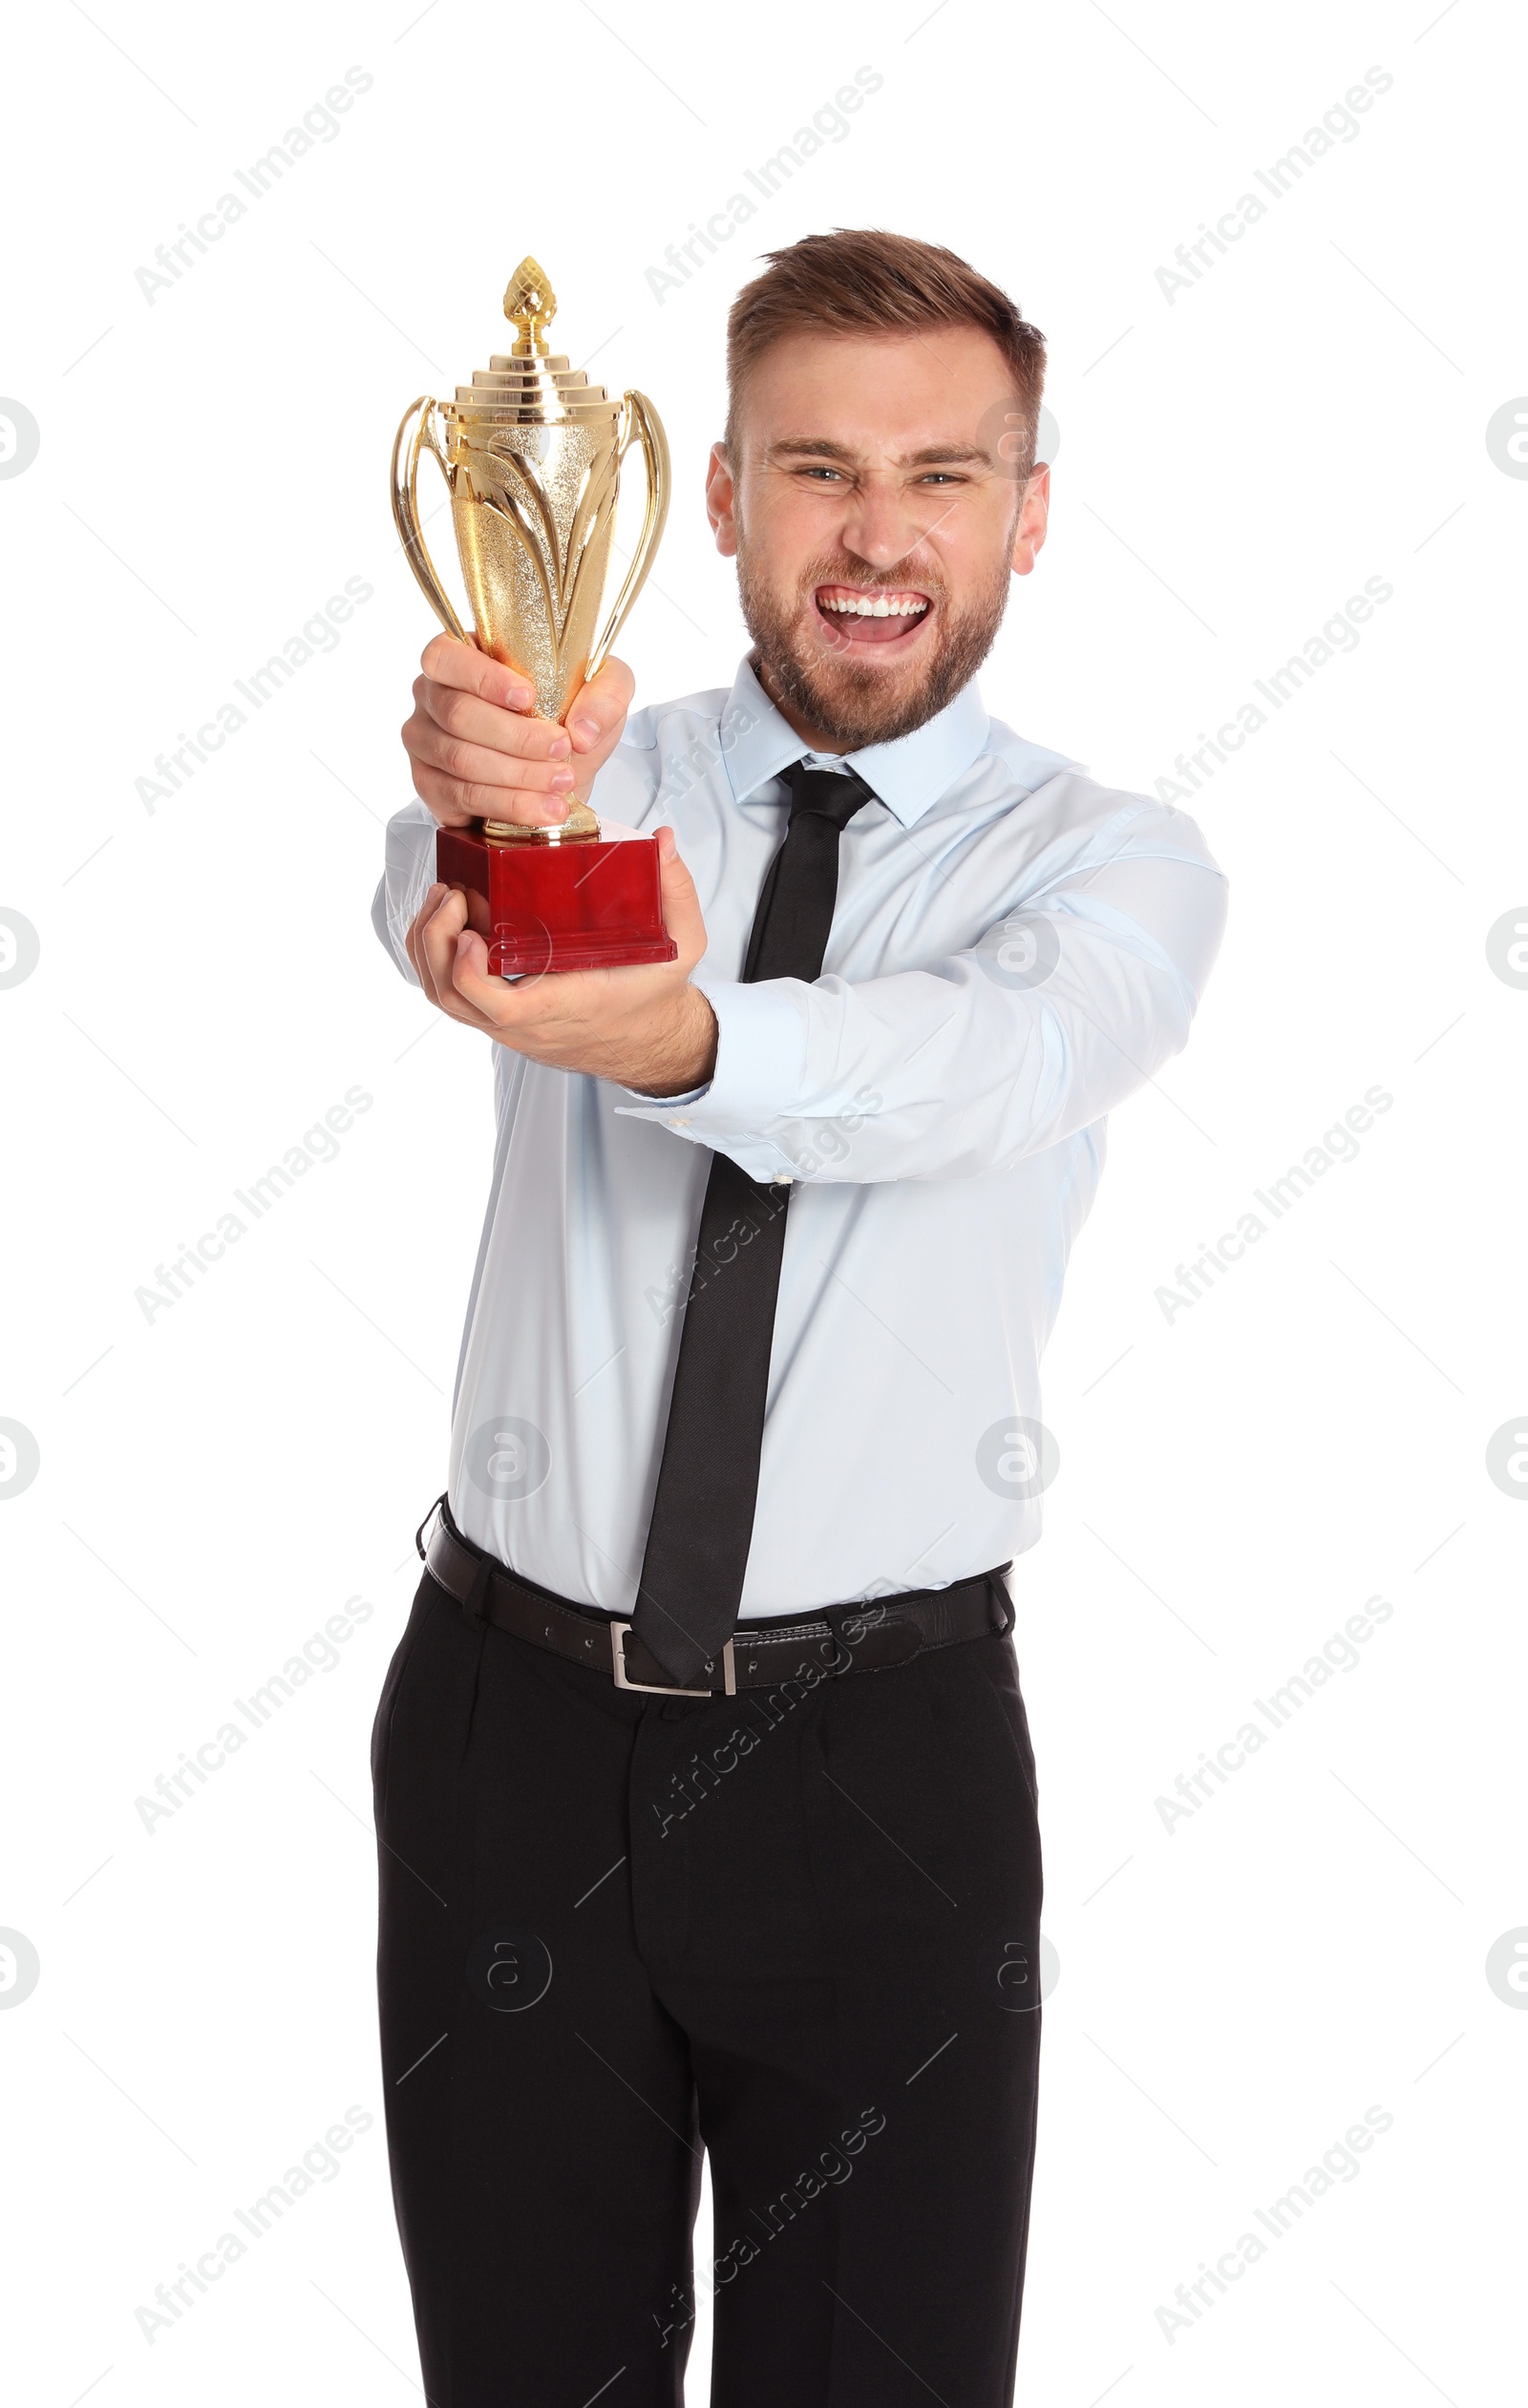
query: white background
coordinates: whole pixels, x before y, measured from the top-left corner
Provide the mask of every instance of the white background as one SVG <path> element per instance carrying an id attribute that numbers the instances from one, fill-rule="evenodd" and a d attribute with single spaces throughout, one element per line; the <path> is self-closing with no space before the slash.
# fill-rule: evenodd
<path id="1" fill-rule="evenodd" d="M 1528 994 L 1489 966 L 1486 932 L 1528 897 L 1517 725 L 1526 482 L 1493 461 L 1486 424 L 1528 386 L 1520 277 L 1522 25 L 1505 6 L 978 6 L 584 7 L 210 10 L 101 0 L 29 12 L 7 41 L 5 392 L 38 423 L 36 461 L 1 483 L 10 813 L 0 903 L 39 932 L 37 969 L 1 990 L 9 1207 L 1 1415 L 35 1436 L 41 1471 L 0 1506 L 8 1571 L 2 1924 L 35 1946 L 41 1980 L 0 2022 L 7 2065 L 8 2383 L 29 2404 L 410 2398 L 418 2369 L 386 2175 L 373 2009 L 369 1722 L 414 1584 L 413 1529 L 443 1483 L 449 1389 L 490 1158 L 488 1060 L 395 976 L 368 923 L 385 818 L 408 794 L 397 731 L 430 619 L 395 546 L 383 489 L 393 428 L 414 393 L 446 392 L 504 341 L 498 296 L 521 252 L 540 254 L 563 298 L 559 342 L 660 405 L 679 488 L 658 571 L 623 644 L 646 699 L 729 682 L 743 641 L 730 568 L 708 548 L 700 473 L 723 413 L 723 319 L 754 251 L 833 224 L 886 224 L 946 243 L 1004 283 L 1049 339 L 1058 447 L 1050 539 L 982 679 L 989 708 L 1114 783 L 1148 792 L 1373 577 L 1392 597 L 1189 803 L 1233 882 L 1230 935 L 1187 1055 L 1124 1109 L 1047 1366 L 1047 1416 L 1063 1451 L 1042 1548 L 1021 1567 L 1018 1646 L 1039 1759 L 1053 1947 L 1019 2398 L 1053 2408 L 1357 2397 L 1487 2408 L 1510 2390 L 1527 2019 L 1485 1977 L 1491 1945 L 1528 1921 L 1520 1788 L 1522 1501 L 1487 1476 L 1487 1442 L 1526 1406 L 1517 1105 Z M 375 2118 L 341 2169 L 151 2345 L 134 2313 L 354 2102 Z M 375 1607 L 326 1672 L 151 1833 L 134 1803 L 355 1595 Z M 659 303 L 646 275 L 863 66 L 884 82 L 731 245 Z M 1156 1803 L 1375 1594 L 1393 1616 L 1265 1747 L 1169 1831 Z M 1373 2104 L 1393 2127 L 1263 2260 L 1169 2340 L 1157 2314 Z M 354 1086 L 372 1108 L 187 1294 L 148 1320 L 135 1294 Z M 372 590 L 327 651 L 151 812 L 136 786 L 352 577 Z M 372 85 L 267 197 L 152 301 L 135 277 L 354 65 Z M 1156 275 L 1374 66 L 1394 83 L 1225 256 L 1170 302 Z M 1392 1105 L 1220 1281 L 1170 1319 L 1157 1293 L 1374 1086 Z"/>

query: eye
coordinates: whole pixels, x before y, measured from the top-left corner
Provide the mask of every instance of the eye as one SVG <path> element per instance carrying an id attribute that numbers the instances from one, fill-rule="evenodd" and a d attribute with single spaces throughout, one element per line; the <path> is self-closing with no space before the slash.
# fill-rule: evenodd
<path id="1" fill-rule="evenodd" d="M 820 480 L 838 481 L 842 473 L 836 468 L 823 465 L 809 465 L 800 472 L 804 477 Z"/>

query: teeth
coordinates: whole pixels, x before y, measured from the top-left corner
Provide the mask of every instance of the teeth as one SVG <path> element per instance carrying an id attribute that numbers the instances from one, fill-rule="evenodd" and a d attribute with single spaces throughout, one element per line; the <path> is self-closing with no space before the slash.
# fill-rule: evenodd
<path id="1" fill-rule="evenodd" d="M 881 618 L 889 616 L 913 617 L 923 615 L 928 606 L 926 601 L 915 598 L 892 599 L 864 595 L 850 599 L 838 598 L 821 601 L 819 608 L 843 614 Z"/>

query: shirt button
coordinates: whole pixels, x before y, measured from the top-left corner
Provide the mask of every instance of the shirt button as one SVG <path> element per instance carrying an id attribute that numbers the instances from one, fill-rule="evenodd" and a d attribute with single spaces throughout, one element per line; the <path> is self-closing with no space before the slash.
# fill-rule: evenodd
<path id="1" fill-rule="evenodd" d="M 788 1173 L 775 1174 L 774 1184 L 790 1185 L 794 1183 L 793 1175 Z"/>
<path id="2" fill-rule="evenodd" d="M 690 1126 L 690 1115 L 672 1115 L 669 1125 L 674 1128 L 686 1128 Z"/>

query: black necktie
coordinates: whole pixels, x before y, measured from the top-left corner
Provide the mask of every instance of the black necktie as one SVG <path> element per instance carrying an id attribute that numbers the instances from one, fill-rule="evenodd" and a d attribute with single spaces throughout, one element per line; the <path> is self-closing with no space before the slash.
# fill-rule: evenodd
<path id="1" fill-rule="evenodd" d="M 679 1686 L 712 1669 L 735 1625 L 753 1533 L 775 1318 L 791 1184 L 752 1180 L 727 1154 L 713 1153 L 681 1338 L 663 1454 L 632 1629 Z M 788 830 L 764 879 L 742 973 L 744 982 L 783 978 L 813 982 L 819 978 L 838 892 L 839 832 L 873 793 L 854 772 L 812 770 L 799 762 L 785 773 L 793 800 Z"/>

